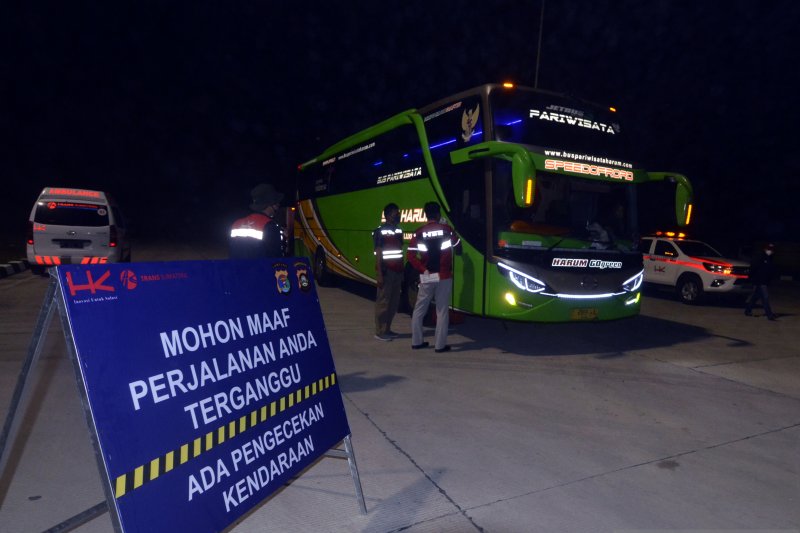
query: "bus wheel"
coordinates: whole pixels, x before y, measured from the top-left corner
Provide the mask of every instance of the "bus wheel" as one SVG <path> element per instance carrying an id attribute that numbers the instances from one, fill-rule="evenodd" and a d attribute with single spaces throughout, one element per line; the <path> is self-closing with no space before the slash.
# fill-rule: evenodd
<path id="1" fill-rule="evenodd" d="M 690 304 L 699 304 L 703 298 L 703 290 L 701 278 L 693 274 L 685 274 L 680 277 L 676 286 L 678 296 L 683 303 Z"/>
<path id="2" fill-rule="evenodd" d="M 318 246 L 315 252 L 313 266 L 313 273 L 317 283 L 321 286 L 332 286 L 332 274 L 327 266 L 327 260 L 325 251 L 322 246 Z"/>

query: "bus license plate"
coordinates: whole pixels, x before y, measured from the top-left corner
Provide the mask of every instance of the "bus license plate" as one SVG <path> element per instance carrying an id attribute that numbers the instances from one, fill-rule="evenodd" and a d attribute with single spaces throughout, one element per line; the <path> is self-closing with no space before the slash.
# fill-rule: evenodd
<path id="1" fill-rule="evenodd" d="M 598 310 L 595 308 L 578 308 L 571 310 L 570 315 L 571 320 L 596 320 L 598 317 Z"/>

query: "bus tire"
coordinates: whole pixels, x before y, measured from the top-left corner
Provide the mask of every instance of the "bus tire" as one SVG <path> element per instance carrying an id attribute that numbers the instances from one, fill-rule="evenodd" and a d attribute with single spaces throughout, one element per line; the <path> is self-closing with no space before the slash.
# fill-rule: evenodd
<path id="1" fill-rule="evenodd" d="M 318 246 L 315 251 L 313 266 L 313 273 L 317 283 L 321 286 L 331 286 L 333 283 L 333 275 L 327 266 L 327 259 L 325 250 L 322 246 Z"/>
<path id="2" fill-rule="evenodd" d="M 30 269 L 32 275 L 39 276 L 47 276 L 46 267 L 39 265 L 30 265 L 29 269 Z"/>
<path id="3" fill-rule="evenodd" d="M 676 286 L 676 290 L 678 297 L 683 303 L 691 305 L 699 304 L 703 299 L 704 293 L 701 279 L 696 274 L 683 274 L 678 280 Z"/>

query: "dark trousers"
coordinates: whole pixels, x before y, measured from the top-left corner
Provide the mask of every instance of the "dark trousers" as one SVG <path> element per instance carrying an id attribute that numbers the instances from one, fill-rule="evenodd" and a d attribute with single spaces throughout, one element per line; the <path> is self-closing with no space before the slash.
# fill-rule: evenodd
<path id="1" fill-rule="evenodd" d="M 751 314 L 753 308 L 759 300 L 761 300 L 764 310 L 767 316 L 770 317 L 774 316 L 770 305 L 767 285 L 760 284 L 753 287 L 753 292 L 747 301 L 745 311 L 747 314 Z"/>
<path id="2" fill-rule="evenodd" d="M 384 335 L 390 330 L 392 321 L 397 311 L 400 299 L 403 276 L 403 272 L 397 272 L 387 269 L 383 276 L 384 281 L 382 287 L 377 288 L 375 311 L 375 331 L 376 335 Z"/>

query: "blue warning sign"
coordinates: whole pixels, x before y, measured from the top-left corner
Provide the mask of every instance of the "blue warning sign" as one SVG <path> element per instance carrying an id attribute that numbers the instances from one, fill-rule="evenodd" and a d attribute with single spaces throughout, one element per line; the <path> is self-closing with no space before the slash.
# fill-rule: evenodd
<path id="1" fill-rule="evenodd" d="M 316 291 L 306 259 L 298 258 L 233 261 L 203 261 L 59 266 L 57 273 L 90 412 L 121 526 L 126 531 L 219 531 L 230 525 L 350 433 Z"/>

